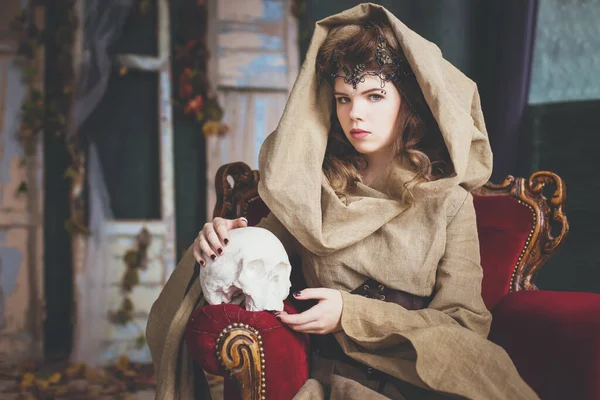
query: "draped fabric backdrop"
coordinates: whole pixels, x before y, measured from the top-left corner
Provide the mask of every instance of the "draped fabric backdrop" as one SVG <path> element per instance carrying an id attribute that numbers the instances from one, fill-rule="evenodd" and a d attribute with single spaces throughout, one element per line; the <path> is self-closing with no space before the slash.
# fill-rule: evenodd
<path id="1" fill-rule="evenodd" d="M 486 7 L 485 15 L 482 20 L 487 28 L 480 45 L 485 52 L 478 81 L 480 88 L 482 106 L 494 155 L 494 168 L 491 181 L 498 182 L 508 175 L 518 173 L 518 155 L 524 116 L 528 101 L 535 29 L 537 14 L 537 0 L 522 0 L 524 1 L 502 2 L 491 1 Z"/>

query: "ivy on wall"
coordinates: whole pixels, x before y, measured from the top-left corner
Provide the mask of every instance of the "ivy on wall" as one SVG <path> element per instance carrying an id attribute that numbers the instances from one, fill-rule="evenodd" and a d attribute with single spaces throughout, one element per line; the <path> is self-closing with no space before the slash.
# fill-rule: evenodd
<path id="1" fill-rule="evenodd" d="M 109 312 L 109 320 L 113 323 L 119 325 L 125 325 L 133 320 L 135 308 L 130 296 L 131 292 L 140 282 L 139 272 L 147 269 L 148 259 L 148 249 L 151 243 L 151 233 L 144 227 L 136 237 L 136 242 L 133 248 L 126 251 L 122 259 L 125 265 L 125 270 L 121 280 L 121 290 L 123 297 L 121 305 L 118 310 Z M 138 346 L 142 346 L 146 341 L 141 342 L 142 338 L 138 338 Z"/>
<path id="2" fill-rule="evenodd" d="M 18 34 L 19 40 L 17 51 L 22 68 L 23 79 L 26 89 L 26 96 L 21 108 L 21 116 L 18 134 L 26 157 L 33 157 L 36 153 L 40 134 L 53 134 L 63 138 L 66 149 L 70 157 L 70 164 L 65 172 L 65 177 L 71 180 L 72 189 L 70 194 L 71 208 L 70 219 L 64 223 L 66 228 L 71 233 L 89 234 L 86 224 L 82 194 L 84 183 L 84 154 L 78 143 L 76 136 L 67 134 L 75 85 L 75 77 L 73 65 L 73 52 L 74 34 L 78 23 L 74 8 L 74 0 L 55 0 L 51 2 L 40 0 L 32 1 L 11 23 L 11 29 Z M 53 89 L 43 92 L 37 80 L 43 75 L 37 56 L 40 50 L 46 44 L 50 45 L 56 52 L 53 80 Z M 66 11 L 57 28 L 50 31 L 42 29 L 38 24 L 35 17 L 36 9 L 41 6 L 58 7 Z M 27 182 L 21 182 L 16 194 L 27 193 Z"/>
<path id="3" fill-rule="evenodd" d="M 205 137 L 216 135 L 225 135 L 230 128 L 222 122 L 223 112 L 215 93 L 211 93 L 211 88 L 208 81 L 207 61 L 209 57 L 207 46 L 207 20 L 208 14 L 206 2 L 202 0 L 184 0 L 178 11 L 174 44 L 173 71 L 176 83 L 176 93 L 174 104 L 177 110 L 187 117 L 195 120 L 202 128 L 202 132 Z"/>
<path id="4" fill-rule="evenodd" d="M 207 6 L 205 0 L 183 0 L 177 11 L 178 15 L 176 19 L 173 46 L 173 70 L 174 94 L 172 104 L 180 114 L 194 121 L 199 125 L 204 136 L 209 137 L 215 135 L 224 136 L 229 130 L 228 125 L 222 122 L 223 111 L 215 93 L 211 93 L 211 89 L 208 81 L 207 62 L 209 55 L 207 48 Z M 138 0 L 136 10 L 143 15 L 148 14 L 150 8 L 155 6 L 155 0 Z M 122 66 L 119 73 L 123 75 L 128 72 L 127 67 Z"/>

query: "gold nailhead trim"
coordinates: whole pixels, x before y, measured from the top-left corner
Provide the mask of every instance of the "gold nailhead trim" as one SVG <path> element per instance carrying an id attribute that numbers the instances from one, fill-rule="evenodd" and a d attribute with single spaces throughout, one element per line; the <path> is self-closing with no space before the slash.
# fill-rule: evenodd
<path id="1" fill-rule="evenodd" d="M 515 277 L 520 264 L 523 259 L 534 233 L 537 222 L 537 216 L 533 207 L 529 204 L 525 203 L 521 200 L 517 200 L 519 204 L 527 206 L 532 212 L 533 216 L 533 224 L 525 244 L 518 258 L 517 264 L 515 266 L 512 273 L 510 283 L 509 291 L 513 291 Z"/>
<path id="2" fill-rule="evenodd" d="M 265 367 L 266 365 L 264 357 L 264 351 L 262 337 L 256 329 L 247 324 L 233 323 L 221 331 L 217 339 L 215 347 L 215 353 L 216 357 L 224 369 L 228 372 L 230 376 L 234 376 L 233 371 L 228 370 L 220 354 L 222 342 L 226 334 L 230 333 L 233 329 L 244 329 L 248 330 L 255 335 L 259 346 L 259 350 L 261 361 L 261 375 L 260 379 L 261 391 L 261 400 L 266 400 L 266 386 Z"/>

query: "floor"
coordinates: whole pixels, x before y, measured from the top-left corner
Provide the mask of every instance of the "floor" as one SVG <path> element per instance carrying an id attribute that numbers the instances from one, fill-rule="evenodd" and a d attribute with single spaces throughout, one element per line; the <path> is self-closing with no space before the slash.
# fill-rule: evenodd
<path id="1" fill-rule="evenodd" d="M 155 381 L 152 365 L 145 365 L 132 363 L 123 356 L 115 366 L 104 368 L 93 368 L 83 364 L 74 365 L 65 363 L 45 364 L 38 365 L 34 364 L 7 367 L 0 367 L 0 400 L 44 400 L 53 399 L 120 400 L 150 400 L 155 398 Z M 222 378 L 208 375 L 213 400 L 223 400 Z"/>
<path id="2" fill-rule="evenodd" d="M 115 366 L 104 368 L 93 368 L 83 364 L 74 365 L 65 363 L 45 364 L 39 365 L 33 364 L 8 367 L 0 367 L 0 400 L 46 400 L 53 399 L 120 400 L 152 400 L 155 396 L 155 381 L 152 365 L 147 365 L 131 363 L 126 357 L 122 357 Z M 207 374 L 213 400 L 223 400 L 223 378 Z"/>

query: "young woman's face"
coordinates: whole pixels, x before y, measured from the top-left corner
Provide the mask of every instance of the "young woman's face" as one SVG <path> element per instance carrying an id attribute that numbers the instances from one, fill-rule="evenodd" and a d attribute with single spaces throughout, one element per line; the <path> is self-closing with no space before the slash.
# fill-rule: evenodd
<path id="1" fill-rule="evenodd" d="M 354 94 L 352 85 L 344 82 L 343 78 L 335 78 L 334 94 L 336 99 L 337 115 L 345 135 L 356 150 L 368 157 L 379 156 L 389 156 L 394 141 L 398 133 L 397 122 L 401 101 L 401 95 L 393 83 L 387 82 L 382 89 L 381 84 L 381 79 L 376 76 L 366 75 L 362 83 L 357 84 Z"/>

